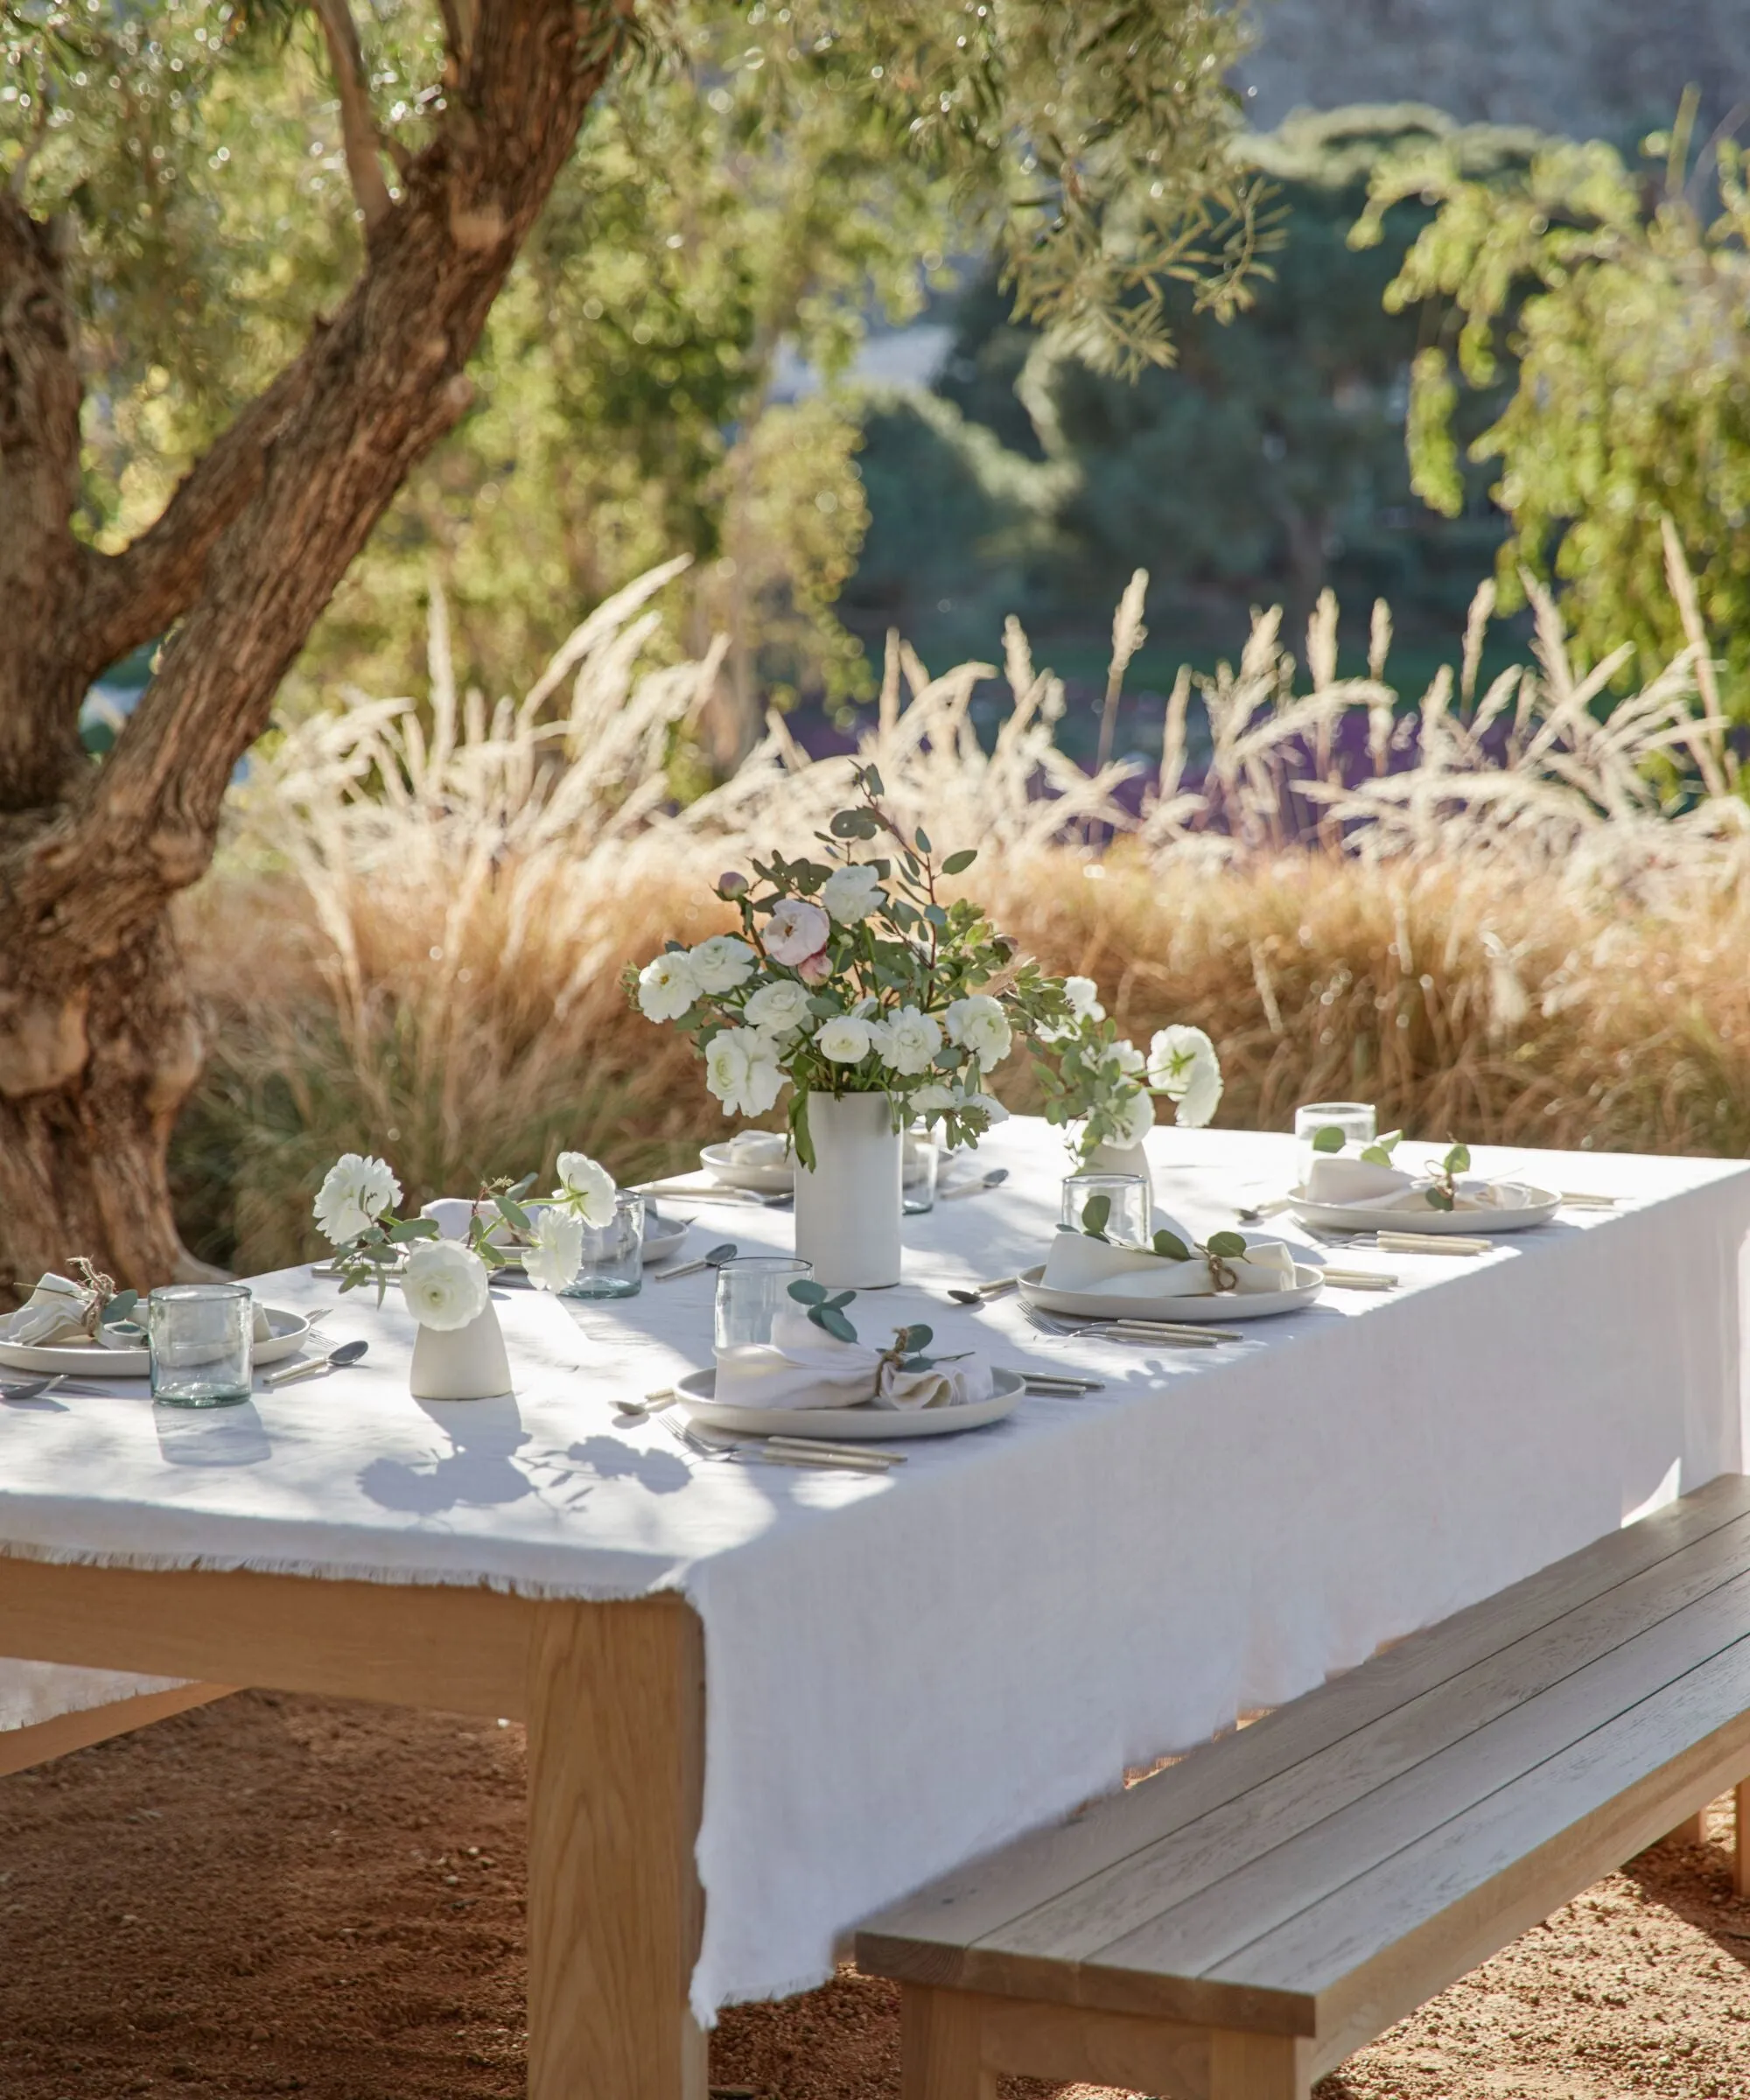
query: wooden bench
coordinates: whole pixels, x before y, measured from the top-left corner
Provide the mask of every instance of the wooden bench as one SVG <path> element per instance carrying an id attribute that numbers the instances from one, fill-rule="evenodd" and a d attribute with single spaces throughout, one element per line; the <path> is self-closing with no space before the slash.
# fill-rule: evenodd
<path id="1" fill-rule="evenodd" d="M 865 1924 L 856 1939 L 859 1966 L 902 1983 L 903 2100 L 995 2100 L 998 2073 L 1101 2082 L 1185 2100 L 1304 2100 L 1312 2081 L 1750 1772 L 1750 1480 L 1732 1474 L 1428 1630 L 1123 1793 L 976 1862 Z"/>

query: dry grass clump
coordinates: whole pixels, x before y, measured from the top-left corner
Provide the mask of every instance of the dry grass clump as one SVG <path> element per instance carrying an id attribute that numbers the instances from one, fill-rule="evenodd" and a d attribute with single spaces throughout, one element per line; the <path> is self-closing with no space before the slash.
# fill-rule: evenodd
<path id="1" fill-rule="evenodd" d="M 982 849 L 971 886 L 1047 966 L 1091 975 L 1133 1035 L 1174 1018 L 1199 1022 L 1222 1046 L 1226 1122 L 1282 1127 L 1298 1100 L 1359 1094 L 1417 1135 L 1693 1152 L 1750 1151 L 1750 989 L 1744 979 L 1746 815 L 1700 637 L 1654 685 L 1605 713 L 1606 665 L 1584 678 L 1570 667 L 1554 606 L 1540 600 L 1536 662 L 1475 692 L 1489 592 L 1479 594 L 1457 677 L 1444 671 L 1409 716 L 1383 677 L 1390 624 L 1378 608 L 1368 678 L 1335 678 L 1335 605 L 1322 605 L 1306 640 L 1311 689 L 1301 692 L 1271 614 L 1203 692 L 1213 749 L 1199 776 L 1190 766 L 1192 681 L 1182 676 L 1169 704 L 1164 763 L 1138 815 L 1117 798 L 1133 766 L 1080 769 L 1054 746 L 1062 687 L 1035 669 L 1018 622 L 1004 637 L 1010 711 L 987 752 L 970 724 L 976 663 L 932 678 L 902 644 L 891 644 L 877 721 L 863 742 L 903 821 Z M 708 886 L 754 848 L 800 849 L 845 797 L 850 760 L 809 760 L 780 722 L 730 782 L 676 809 L 668 767 L 711 686 L 717 662 L 642 668 L 655 620 L 647 605 L 672 564 L 598 609 L 520 702 L 457 694 L 440 599 L 433 607 L 428 703 L 364 697 L 290 731 L 240 793 L 228 855 L 189 907 L 190 948 L 218 1026 L 209 1071 L 176 1141 L 185 1230 L 199 1251 L 255 1270 L 309 1252 L 308 1189 L 339 1150 L 382 1150 L 416 1197 L 471 1186 L 486 1173 L 547 1167 L 562 1144 L 585 1146 L 628 1178 L 675 1166 L 722 1124 L 681 1040 L 627 1011 L 619 976 L 673 935 L 693 941 L 722 924 Z M 1028 1076 L 1016 1066 L 1002 1089 L 1022 1106 Z"/>

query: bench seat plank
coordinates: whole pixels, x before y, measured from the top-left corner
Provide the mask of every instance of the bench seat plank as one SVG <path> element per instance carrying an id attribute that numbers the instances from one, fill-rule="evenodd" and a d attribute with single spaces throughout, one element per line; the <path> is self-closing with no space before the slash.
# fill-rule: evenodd
<path id="1" fill-rule="evenodd" d="M 1051 2004 L 1317 2040 L 1320 2067 L 1339 2059 L 1750 1769 L 1750 1484 L 1731 1475 L 1433 1628 L 1056 1830 L 1023 1840 L 874 1919 L 858 1937 L 861 1965 L 905 1981 Z"/>

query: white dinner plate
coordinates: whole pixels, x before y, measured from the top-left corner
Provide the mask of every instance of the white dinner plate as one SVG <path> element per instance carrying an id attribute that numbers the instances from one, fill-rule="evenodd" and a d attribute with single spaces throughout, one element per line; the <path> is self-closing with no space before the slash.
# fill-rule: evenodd
<path id="1" fill-rule="evenodd" d="M 1299 1310 L 1313 1303 L 1322 1289 L 1323 1273 L 1318 1267 L 1296 1264 L 1296 1288 L 1274 1292 L 1214 1293 L 1161 1298 L 1057 1289 L 1043 1284 L 1043 1264 L 1019 1272 L 1018 1291 L 1023 1300 L 1049 1312 L 1096 1320 L 1120 1319 L 1220 1325 Z"/>
<path id="2" fill-rule="evenodd" d="M 917 1410 L 879 1410 L 868 1404 L 819 1409 L 755 1409 L 714 1402 L 715 1370 L 710 1368 L 688 1374 L 676 1381 L 676 1390 L 691 1419 L 713 1428 L 746 1434 L 815 1438 L 830 1441 L 879 1440 L 941 1435 L 975 1429 L 999 1420 L 1011 1412 L 1023 1396 L 1025 1382 L 1019 1373 L 993 1369 L 994 1392 L 990 1398 L 962 1405 Z"/>
<path id="3" fill-rule="evenodd" d="M 145 1347 L 112 1348 L 91 1344 L 38 1347 L 0 1341 L 0 1366 L 44 1376 L 144 1377 L 150 1374 L 150 1353 Z M 276 1363 L 295 1354 L 311 1329 L 311 1321 L 301 1313 L 266 1307 L 272 1339 L 255 1345 L 252 1360 L 257 1368 Z"/>
<path id="4" fill-rule="evenodd" d="M 1382 1208 L 1360 1203 L 1340 1204 L 1312 1201 L 1296 1190 L 1291 1192 L 1291 1210 L 1303 1223 L 1330 1231 L 1392 1231 L 1429 1235 L 1462 1235 L 1478 1236 L 1530 1229 L 1547 1222 L 1561 1207 L 1561 1197 L 1558 1193 L 1519 1183 L 1534 1200 L 1530 1205 L 1513 1209 L 1488 1207 L 1446 1212 L 1430 1208 L 1424 1211 Z"/>
<path id="5" fill-rule="evenodd" d="M 679 1251 L 685 1242 L 690 1228 L 686 1223 L 660 1216 L 653 1208 L 647 1208 L 644 1236 L 642 1244 L 642 1260 L 648 1265 L 666 1261 Z"/>
<path id="6" fill-rule="evenodd" d="M 711 1176 L 724 1186 L 760 1194 L 788 1194 L 794 1188 L 794 1171 L 793 1164 L 752 1164 L 734 1159 L 728 1142 L 703 1146 L 700 1159 Z"/>

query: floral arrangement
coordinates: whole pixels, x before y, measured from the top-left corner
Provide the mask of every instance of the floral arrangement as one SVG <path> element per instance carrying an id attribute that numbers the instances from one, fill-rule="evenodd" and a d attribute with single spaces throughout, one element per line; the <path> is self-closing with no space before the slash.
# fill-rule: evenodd
<path id="1" fill-rule="evenodd" d="M 403 1192 L 388 1164 L 375 1157 L 346 1154 L 329 1170 L 315 1198 L 313 1211 L 318 1227 L 335 1247 L 343 1292 L 374 1283 L 380 1304 L 391 1276 L 399 1283 L 407 1307 L 420 1325 L 441 1331 L 459 1330 L 487 1310 L 491 1272 L 518 1261 L 536 1288 L 556 1292 L 575 1280 L 584 1257 L 584 1229 L 612 1222 L 617 1187 L 608 1171 L 585 1154 L 569 1151 L 557 1155 L 556 1189 L 539 1203 L 525 1201 L 537 1177 L 486 1184 L 472 1207 L 466 1240 L 444 1239 L 435 1219 L 395 1215 Z"/>
<path id="2" fill-rule="evenodd" d="M 1074 1018 L 1063 986 L 1031 961 L 1017 962 L 1015 943 L 995 931 L 975 902 L 943 900 L 938 885 L 972 866 L 976 850 L 962 848 L 940 858 L 921 829 L 906 838 L 882 805 L 879 772 L 865 765 L 853 774 L 860 802 L 833 816 L 820 839 L 827 858 L 754 859 L 752 875 L 725 873 L 715 892 L 739 914 L 741 933 L 716 934 L 690 948 L 674 941 L 640 970 L 627 969 L 627 994 L 647 1018 L 690 1034 L 704 1057 L 707 1085 L 727 1115 L 763 1116 L 791 1088 L 788 1114 L 796 1153 L 805 1168 L 816 1164 L 807 1116 L 810 1095 L 885 1094 L 897 1124 L 919 1116 L 942 1125 L 948 1147 L 973 1142 L 1006 1113 L 985 1083 L 1020 1035 L 1042 1046 Z"/>
<path id="3" fill-rule="evenodd" d="M 1054 1124 L 1080 1125 L 1072 1146 L 1084 1162 L 1102 1147 L 1127 1148 L 1141 1143 L 1157 1118 L 1152 1094 L 1161 1093 L 1175 1104 L 1177 1124 L 1193 1128 L 1208 1125 L 1220 1100 L 1223 1086 L 1215 1046 L 1202 1030 L 1177 1023 L 1155 1032 L 1146 1055 L 1118 1033 L 1100 1004 L 1093 979 L 1073 976 L 1063 982 L 1072 1018 L 1048 1037 L 1050 1057 L 1036 1064 L 1036 1074 L 1046 1098 L 1046 1119 Z"/>

